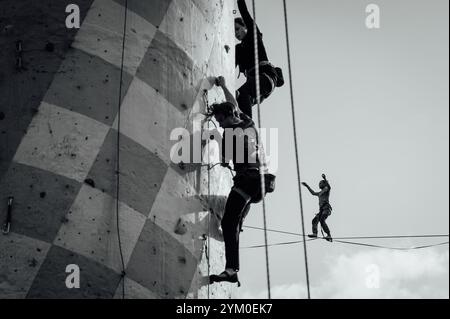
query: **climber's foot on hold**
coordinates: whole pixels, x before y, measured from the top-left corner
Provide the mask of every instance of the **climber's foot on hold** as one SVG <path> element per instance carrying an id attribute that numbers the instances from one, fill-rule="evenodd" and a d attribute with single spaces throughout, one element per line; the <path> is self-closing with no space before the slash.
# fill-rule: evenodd
<path id="1" fill-rule="evenodd" d="M 226 269 L 225 271 L 218 275 L 211 275 L 210 278 L 210 283 L 219 282 L 224 282 L 237 283 L 238 285 L 238 287 L 240 287 L 240 283 L 238 279 L 237 271 L 230 269 Z"/>

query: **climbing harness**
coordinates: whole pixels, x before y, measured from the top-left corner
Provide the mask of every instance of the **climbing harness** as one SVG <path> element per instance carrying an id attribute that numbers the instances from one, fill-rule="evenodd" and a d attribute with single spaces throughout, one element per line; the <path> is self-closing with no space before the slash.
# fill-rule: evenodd
<path id="1" fill-rule="evenodd" d="M 2 232 L 4 235 L 8 235 L 10 232 L 12 217 L 12 209 L 14 198 L 12 196 L 8 198 L 7 216 L 6 217 L 5 222 L 3 226 Z"/>

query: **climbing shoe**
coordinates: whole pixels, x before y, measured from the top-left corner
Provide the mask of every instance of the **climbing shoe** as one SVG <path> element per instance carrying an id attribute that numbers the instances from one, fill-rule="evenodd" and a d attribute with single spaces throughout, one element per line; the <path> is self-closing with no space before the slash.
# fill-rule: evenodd
<path id="1" fill-rule="evenodd" d="M 309 234 L 308 237 L 311 238 L 317 238 L 318 237 L 317 234 Z"/>
<path id="2" fill-rule="evenodd" d="M 330 242 L 334 241 L 333 240 L 331 236 L 332 235 L 326 235 L 328 236 L 324 237 L 324 239 Z"/>
<path id="3" fill-rule="evenodd" d="M 226 271 L 225 271 L 218 275 L 210 275 L 210 282 L 211 284 L 215 282 L 224 282 L 237 283 L 239 288 L 241 284 L 238 279 L 237 271 L 230 274 L 230 273 Z"/>

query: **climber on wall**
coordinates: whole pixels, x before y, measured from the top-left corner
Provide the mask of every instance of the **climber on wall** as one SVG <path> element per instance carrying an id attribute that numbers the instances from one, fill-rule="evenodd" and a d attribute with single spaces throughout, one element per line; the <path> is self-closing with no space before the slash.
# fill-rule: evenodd
<path id="1" fill-rule="evenodd" d="M 252 116 L 252 107 L 257 103 L 255 58 L 254 41 L 254 22 L 248 10 L 245 0 L 237 0 L 238 6 L 242 18 L 235 18 L 235 37 L 241 42 L 236 45 L 236 64 L 239 68 L 239 74 L 243 72 L 246 77 L 246 82 L 237 90 L 237 100 L 242 111 L 251 118 Z M 261 102 L 270 96 L 275 88 L 283 85 L 284 81 L 281 69 L 274 66 L 269 62 L 263 40 L 263 35 L 257 26 L 257 40 L 258 46 L 260 101 Z"/>
<path id="2" fill-rule="evenodd" d="M 307 236 L 313 238 L 317 238 L 318 229 L 318 225 L 320 221 L 320 225 L 327 235 L 325 238 L 326 240 L 331 242 L 332 240 L 331 234 L 328 225 L 326 224 L 326 220 L 331 214 L 332 208 L 329 202 L 329 199 L 331 187 L 327 179 L 326 178 L 325 174 L 322 174 L 323 181 L 322 179 L 319 183 L 320 192 L 315 192 L 307 183 L 303 182 L 302 183 L 310 192 L 313 195 L 319 197 L 319 212 L 312 221 L 312 227 L 313 233 Z"/>
<path id="3" fill-rule="evenodd" d="M 250 208 L 250 204 L 260 202 L 262 198 L 260 169 L 263 170 L 265 182 L 265 194 L 274 190 L 275 176 L 268 173 L 263 160 L 262 147 L 259 147 L 258 138 L 258 133 L 251 118 L 244 114 L 239 108 L 236 100 L 227 87 L 223 77 L 218 77 L 215 84 L 224 90 L 226 102 L 214 104 L 210 107 L 208 116 L 214 116 L 221 127 L 225 129 L 222 141 L 222 167 L 228 167 L 231 160 L 236 174 L 233 179 L 234 184 L 228 196 L 223 217 L 221 223 L 225 246 L 226 267 L 225 271 L 218 275 L 210 275 L 210 283 L 226 281 L 240 284 L 238 280 L 239 262 L 239 242 L 240 228 L 244 219 Z M 229 133 L 233 134 L 231 158 L 226 157 L 231 153 L 226 150 L 228 146 L 226 139 Z M 243 152 L 244 156 L 239 158 L 239 152 Z M 241 149 L 236 148 L 239 144 Z"/>

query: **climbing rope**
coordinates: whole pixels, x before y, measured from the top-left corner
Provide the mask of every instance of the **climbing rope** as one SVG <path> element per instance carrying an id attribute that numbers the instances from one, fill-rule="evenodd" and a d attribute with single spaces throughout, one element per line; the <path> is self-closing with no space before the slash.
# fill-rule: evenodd
<path id="1" fill-rule="evenodd" d="M 345 241 L 334 239 L 333 238 L 333 242 L 338 242 L 338 243 L 354 245 L 383 249 L 398 250 L 406 251 L 411 250 L 415 250 L 429 248 L 449 244 L 449 242 L 443 242 L 435 244 L 426 245 L 409 247 L 394 247 L 379 245 L 364 243 Z M 284 242 L 272 244 L 268 245 L 272 247 L 275 246 L 283 246 L 296 244 L 304 242 L 302 241 L 292 241 L 288 242 Z M 253 246 L 243 247 L 240 249 L 247 249 L 264 248 L 266 245 L 255 245 Z M 321 238 L 317 238 L 307 239 L 307 241 L 312 241 L 320 239 L 326 239 L 323 237 Z"/>
<path id="2" fill-rule="evenodd" d="M 207 250 L 206 252 L 207 256 L 207 265 L 208 279 L 210 276 L 210 232 L 211 216 L 212 210 L 210 202 L 211 196 L 210 182 L 211 174 L 211 169 L 215 166 L 211 167 L 210 158 L 210 146 L 209 142 L 210 140 L 208 138 L 208 159 L 207 164 L 208 170 L 207 168 L 208 184 L 208 210 L 209 210 L 207 223 L 208 221 L 208 227 Z M 209 107 L 209 102 L 207 96 L 204 95 L 204 102 L 207 110 Z M 210 123 L 213 120 L 209 119 L 207 120 L 208 130 L 208 134 L 210 131 Z M 210 286 L 208 283 L 207 290 L 208 299 L 210 299 Z M 203 135 L 203 132 L 200 133 Z M 202 127 L 203 129 L 203 124 Z"/>
<path id="3" fill-rule="evenodd" d="M 444 245 L 449 242 L 445 242 L 431 245 L 420 246 L 407 248 L 401 248 L 384 246 L 364 243 L 360 243 L 345 241 L 343 240 L 354 239 L 389 239 L 424 238 L 437 238 L 450 237 L 449 234 L 431 234 L 426 235 L 393 235 L 371 236 L 362 236 L 340 237 L 333 237 L 333 241 L 341 243 L 365 246 L 369 247 L 390 249 L 399 250 L 405 250 L 420 249 Z M 295 236 L 304 237 L 304 235 L 302 234 L 278 230 L 266 229 L 266 231 L 271 232 L 282 234 L 286 234 Z M 276 246 L 280 246 L 296 244 L 304 242 L 301 240 L 299 241 L 290 241 L 277 243 L 268 245 L 271 247 Z M 261 248 L 265 247 L 265 245 L 256 245 L 252 246 L 244 247 L 241 249 Z M 257 230 L 264 230 L 263 228 L 251 226 L 244 226 L 245 228 Z M 326 239 L 323 237 L 321 238 L 316 238 L 308 239 L 305 241 L 313 241 L 319 239 Z"/>
<path id="4" fill-rule="evenodd" d="M 352 242 L 348 241 L 334 240 L 336 242 L 346 244 L 362 246 L 376 248 L 388 249 L 393 250 L 400 250 L 405 251 L 412 250 L 416 250 L 428 248 L 445 245 L 445 244 L 449 244 L 449 242 L 443 242 L 435 244 L 419 246 L 415 246 L 407 248 L 401 247 L 390 247 L 378 245 L 364 243 L 360 243 Z"/>
<path id="5" fill-rule="evenodd" d="M 255 0 L 252 0 L 253 10 L 253 18 L 254 26 L 253 24 L 254 47 L 255 63 L 256 95 L 257 105 L 258 121 L 258 125 L 261 129 L 262 125 L 262 121 L 260 109 L 261 100 L 260 99 L 260 89 L 259 66 L 258 39 L 258 33 L 256 21 L 256 5 Z M 264 194 L 265 196 L 265 187 L 264 164 L 265 158 L 260 160 L 260 171 L 261 187 L 262 203 L 263 217 L 264 229 L 267 228 L 266 209 Z M 264 233 L 264 240 L 266 245 L 265 252 L 266 269 L 267 279 L 268 295 L 268 299 L 271 299 L 271 290 L 270 271 L 269 264 L 268 239 L 267 231 L 265 230 Z M 262 144 L 259 138 L 259 134 L 257 132 L 258 155 L 261 148 L 262 150 Z"/>
<path id="6" fill-rule="evenodd" d="M 117 145 L 116 154 L 117 158 L 116 165 L 116 183 L 117 181 L 116 190 L 116 218 L 117 236 L 118 242 L 121 261 L 122 271 L 121 277 L 122 285 L 122 299 L 125 299 L 125 265 L 123 253 L 122 246 L 119 223 L 120 222 L 119 213 L 120 215 L 119 208 L 120 184 L 120 138 L 121 116 L 122 90 L 123 83 L 124 61 L 125 50 L 126 36 L 127 20 L 128 4 L 128 0 L 125 0 L 124 9 L 124 23 L 122 45 L 121 65 L 120 76 L 119 90 L 118 111 L 118 120 L 117 141 Z"/>
<path id="7" fill-rule="evenodd" d="M 430 235 L 394 235 L 372 236 L 363 236 L 341 237 L 333 237 L 333 239 L 340 239 L 344 240 L 349 239 L 388 239 L 411 238 L 436 238 L 449 237 L 450 235 L 448 234 L 434 234 Z M 271 232 L 283 234 L 288 234 L 290 235 L 303 237 L 303 234 L 271 229 L 267 229 L 268 232 Z M 257 230 L 264 230 L 263 228 L 252 226 L 244 226 L 244 228 L 252 229 Z"/>
<path id="8" fill-rule="evenodd" d="M 300 166 L 299 151 L 297 133 L 295 117 L 295 109 L 293 85 L 292 76 L 292 71 L 290 50 L 289 33 L 286 0 L 283 0 L 284 13 L 285 27 L 287 47 L 287 55 L 289 74 L 290 93 L 291 101 L 291 107 L 293 126 L 293 130 L 296 162 L 297 174 L 298 189 L 300 208 L 301 219 L 303 238 L 304 257 L 305 263 L 306 280 L 307 290 L 308 299 L 311 299 L 310 286 L 309 276 L 308 259 L 305 231 L 304 220 L 304 216 L 302 196 Z"/>

